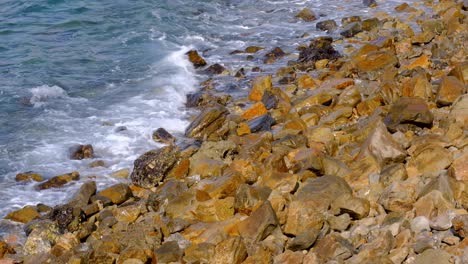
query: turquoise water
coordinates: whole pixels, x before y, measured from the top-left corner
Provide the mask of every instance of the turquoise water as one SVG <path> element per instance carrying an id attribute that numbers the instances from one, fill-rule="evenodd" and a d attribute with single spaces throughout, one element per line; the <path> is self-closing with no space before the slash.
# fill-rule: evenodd
<path id="1" fill-rule="evenodd" d="M 262 62 L 262 52 L 250 62 L 245 61 L 245 55 L 228 55 L 234 50 L 253 45 L 263 46 L 268 49 L 279 46 L 292 55 L 286 59 L 294 59 L 297 46 L 308 41 L 300 36 L 309 32 L 310 38 L 324 33 L 315 31 L 315 23 L 300 22 L 293 16 L 306 5 L 320 16 L 319 20 L 336 19 L 355 14 L 369 16 L 373 13 L 392 9 L 399 1 L 378 1 L 380 8 L 371 10 L 363 6 L 360 1 L 337 1 L 211 0 L 198 1 L 180 0 L 136 0 L 132 1 L 112 0 L 91 1 L 87 0 L 35 0 L 0 0 L 0 217 L 10 210 L 29 204 L 45 203 L 52 206 L 67 199 L 79 185 L 73 184 L 62 189 L 35 192 L 33 183 L 19 184 L 13 180 L 18 172 L 32 171 L 40 173 L 46 178 L 76 170 L 82 174 L 82 182 L 93 177 L 101 188 L 119 180 L 108 176 L 115 170 L 132 167 L 133 160 L 146 150 L 159 146 L 150 140 L 152 131 L 162 126 L 179 136 L 187 125 L 188 112 L 183 106 L 186 93 L 197 89 L 197 83 L 207 77 L 196 72 L 186 60 L 184 53 L 195 47 L 212 63 L 220 62 L 233 72 L 242 66 L 248 67 Z M 85 143 L 94 145 L 97 158 L 105 161 L 107 168 L 88 168 L 92 160 L 74 161 L 68 160 L 68 150 L 72 145 Z M 248 83 L 238 82 L 229 76 L 219 78 L 219 89 L 234 93 L 246 91 Z M 264 70 L 273 72 L 275 65 L 270 65 Z"/>

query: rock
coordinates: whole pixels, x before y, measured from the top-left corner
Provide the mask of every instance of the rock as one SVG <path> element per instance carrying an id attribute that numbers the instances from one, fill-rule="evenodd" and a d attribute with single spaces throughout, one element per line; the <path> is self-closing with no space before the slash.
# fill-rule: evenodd
<path id="1" fill-rule="evenodd" d="M 447 200 L 441 192 L 437 190 L 434 190 L 418 199 L 416 203 L 414 203 L 414 208 L 417 216 L 425 216 L 431 219 L 445 213 L 449 210 L 453 210 L 453 204 Z"/>
<path id="2" fill-rule="evenodd" d="M 250 53 L 252 54 L 264 49 L 263 47 L 253 46 L 248 46 L 250 47 L 246 47 L 245 50 L 246 53 Z"/>
<path id="3" fill-rule="evenodd" d="M 40 214 L 39 214 L 34 206 L 26 206 L 21 209 L 8 213 L 5 217 L 5 219 L 8 219 L 16 222 L 27 223 L 31 221 L 40 217 Z"/>
<path id="4" fill-rule="evenodd" d="M 391 135 L 387 130 L 386 126 L 380 121 L 375 125 L 375 128 L 370 134 L 367 139 L 364 143 L 361 148 L 360 155 L 372 155 L 376 160 L 382 167 L 387 164 L 394 163 L 398 163 L 404 161 L 406 157 L 406 151 L 393 139 Z"/>
<path id="5" fill-rule="evenodd" d="M 158 129 L 154 131 L 152 135 L 152 139 L 156 142 L 158 142 L 166 144 L 172 144 L 175 142 L 175 138 L 167 131 L 163 128 L 158 128 Z"/>
<path id="6" fill-rule="evenodd" d="M 57 222 L 59 228 L 61 232 L 68 231 L 72 232 L 77 230 L 83 218 L 82 212 L 80 208 L 74 207 L 71 205 L 64 204 L 66 205 L 61 205 L 54 207 L 52 211 L 47 215 L 48 218 L 56 222 Z"/>
<path id="7" fill-rule="evenodd" d="M 185 136 L 197 139 L 202 139 L 206 138 L 216 140 L 214 139 L 219 139 L 225 134 L 221 131 L 221 127 L 225 121 L 227 112 L 226 108 L 220 105 L 215 105 L 215 106 L 207 108 L 195 118 L 195 119 L 187 128 L 185 132 Z"/>
<path id="8" fill-rule="evenodd" d="M 454 160 L 449 169 L 449 175 L 453 178 L 459 181 L 468 181 L 468 152 L 464 152 L 463 154 Z"/>
<path id="9" fill-rule="evenodd" d="M 386 187 L 387 186 L 394 182 L 405 181 L 408 177 L 408 175 L 406 169 L 404 165 L 400 163 L 396 163 L 398 164 L 391 164 L 383 168 L 380 174 L 380 182 L 384 183 Z"/>
<path id="10" fill-rule="evenodd" d="M 355 35 L 361 32 L 362 32 L 362 27 L 361 22 L 354 22 L 345 26 L 343 30 L 339 34 L 347 38 L 353 37 Z"/>
<path id="11" fill-rule="evenodd" d="M 16 251 L 5 242 L 6 241 L 0 240 L 0 260 L 3 259 L 6 254 L 14 254 L 15 252 Z"/>
<path id="12" fill-rule="evenodd" d="M 363 0 L 363 4 L 368 7 L 376 7 L 377 5 L 376 1 L 374 0 Z"/>
<path id="13" fill-rule="evenodd" d="M 308 47 L 302 50 L 299 55 L 298 61 L 304 63 L 314 63 L 318 61 L 323 59 L 334 60 L 342 56 L 335 50 L 332 45 L 333 39 L 330 37 L 319 37 L 312 40 Z"/>
<path id="14" fill-rule="evenodd" d="M 448 264 L 452 263 L 451 259 L 451 255 L 445 251 L 444 251 L 440 249 L 428 249 L 423 252 L 415 257 L 413 264 L 422 264 L 433 263 L 444 264 Z"/>
<path id="15" fill-rule="evenodd" d="M 268 76 L 263 76 L 255 78 L 253 82 L 252 88 L 249 94 L 249 99 L 254 101 L 258 101 L 262 100 L 263 96 L 266 91 L 271 91 L 272 87 L 272 76 L 270 75 L 266 75 Z"/>
<path id="16" fill-rule="evenodd" d="M 211 260 L 215 253 L 215 245 L 214 245 L 210 243 L 202 243 L 198 244 L 193 244 L 186 248 L 184 254 L 183 260 L 187 262 L 188 263 L 195 263 L 199 261 L 201 263 L 211 263 Z"/>
<path id="17" fill-rule="evenodd" d="M 419 172 L 427 176 L 431 177 L 435 177 L 439 175 L 440 171 L 445 169 L 449 167 L 452 162 L 451 154 L 448 150 L 442 147 L 435 145 L 427 144 L 426 146 L 422 146 L 416 149 L 411 160 L 408 165 L 416 167 Z"/>
<path id="18" fill-rule="evenodd" d="M 59 229 L 57 224 L 51 221 L 47 220 L 43 220 L 36 223 L 29 228 L 32 228 L 24 245 L 24 252 L 29 255 L 44 253 L 49 252 L 55 244 L 59 238 L 60 234 Z"/>
<path id="19" fill-rule="evenodd" d="M 337 27 L 337 23 L 333 20 L 324 20 L 326 21 L 321 21 L 316 24 L 316 29 L 323 31 L 327 31 L 329 33 L 335 31 Z"/>
<path id="20" fill-rule="evenodd" d="M 463 214 L 465 215 L 459 215 L 453 218 L 452 221 L 453 228 L 455 232 L 459 237 L 464 238 L 468 237 L 468 214 Z"/>
<path id="21" fill-rule="evenodd" d="M 269 201 L 265 201 L 254 211 L 252 212 L 250 216 L 238 224 L 239 233 L 249 248 L 253 246 L 267 237 L 278 225 L 278 220 L 276 214 L 271 205 Z"/>
<path id="22" fill-rule="evenodd" d="M 289 205 L 285 224 L 283 228 L 283 231 L 285 234 L 296 235 L 296 236 L 305 231 L 313 229 L 318 230 L 322 228 L 325 218 L 323 214 L 319 208 L 313 208 L 314 203 L 307 201 L 292 201 Z"/>
<path id="23" fill-rule="evenodd" d="M 92 145 L 88 144 L 86 145 L 80 145 L 70 148 L 71 156 L 70 154 L 70 159 L 77 160 L 88 159 L 93 158 L 94 152 Z"/>
<path id="24" fill-rule="evenodd" d="M 451 76 L 443 76 L 441 82 L 440 87 L 438 92 L 437 95 L 436 101 L 439 106 L 443 106 L 450 105 L 461 95 L 465 92 L 466 89 L 464 83 L 459 80 L 455 77 Z"/>
<path id="25" fill-rule="evenodd" d="M 461 96 L 452 104 L 450 115 L 454 117 L 456 121 L 463 123 L 466 123 L 468 120 L 468 94 L 466 94 Z"/>
<path id="26" fill-rule="evenodd" d="M 405 212 L 411 209 L 413 205 L 416 200 L 416 193 L 415 186 L 409 182 L 405 181 L 401 182 L 397 181 L 389 185 L 382 193 L 379 199 L 379 203 L 387 210 L 393 212 Z"/>
<path id="27" fill-rule="evenodd" d="M 20 173 L 16 175 L 15 180 L 19 182 L 26 181 L 34 181 L 39 182 L 43 180 L 43 177 L 39 174 L 31 172 L 28 172 L 24 173 Z"/>
<path id="28" fill-rule="evenodd" d="M 403 12 L 414 12 L 417 10 L 413 7 L 412 7 L 407 3 L 403 3 L 395 7 L 395 11 L 400 12 L 398 13 Z"/>
<path id="29" fill-rule="evenodd" d="M 331 260 L 335 260 L 343 262 L 352 256 L 354 251 L 351 242 L 345 239 L 336 233 L 332 233 L 327 235 L 321 239 L 318 240 L 312 250 L 317 256 L 320 261 L 322 261 L 318 263 L 325 263 Z"/>
<path id="30" fill-rule="evenodd" d="M 255 118 L 249 121 L 248 124 L 249 127 L 251 132 L 254 133 L 262 131 L 269 131 L 271 130 L 271 126 L 275 124 L 276 122 L 270 114 L 268 113 L 269 114 L 262 115 Z"/>
<path id="31" fill-rule="evenodd" d="M 343 231 L 347 229 L 351 223 L 352 220 L 349 214 L 345 213 L 338 216 L 334 216 L 332 215 L 327 218 L 327 222 L 329 223 L 331 229 L 341 231 Z"/>
<path id="32" fill-rule="evenodd" d="M 187 54 L 189 60 L 193 65 L 195 68 L 199 68 L 204 66 L 207 64 L 205 60 L 200 56 L 196 50 L 191 50 L 186 53 L 186 56 Z"/>
<path id="33" fill-rule="evenodd" d="M 70 173 L 61 175 L 53 177 L 50 179 L 37 185 L 36 188 L 39 190 L 41 190 L 60 187 L 72 181 L 78 181 L 80 178 L 80 174 L 77 172 L 72 172 Z"/>
<path id="34" fill-rule="evenodd" d="M 206 73 L 211 74 L 221 74 L 225 72 L 226 70 L 227 69 L 223 66 L 217 63 L 208 67 L 205 71 Z"/>
<path id="35" fill-rule="evenodd" d="M 134 168 L 132 173 L 130 177 L 133 183 L 142 187 L 147 188 L 151 188 L 157 185 L 161 181 L 163 180 L 166 175 L 178 160 L 180 156 L 180 150 L 175 146 L 170 145 L 156 150 L 152 150 L 147 152 L 134 161 Z"/>
<path id="36" fill-rule="evenodd" d="M 346 17 L 342 18 L 341 22 L 342 26 L 347 26 L 349 24 L 356 22 L 361 22 L 362 20 L 360 16 L 349 16 L 351 17 Z"/>
<path id="37" fill-rule="evenodd" d="M 67 233 L 59 237 L 56 243 L 52 248 L 50 252 L 53 256 L 59 257 L 65 254 L 80 244 L 80 242 L 77 238 L 76 236 L 71 233 Z"/>
<path id="38" fill-rule="evenodd" d="M 361 219 L 368 216 L 370 209 L 370 205 L 369 201 L 362 198 L 357 198 L 347 194 L 344 195 L 340 196 L 331 203 L 331 209 L 333 212 L 337 212 L 337 214 L 345 214 L 345 213 L 349 214 L 352 218 L 357 219 Z"/>
<path id="39" fill-rule="evenodd" d="M 253 208 L 257 208 L 257 205 L 264 201 L 266 201 L 269 196 L 271 192 L 271 189 L 267 187 L 256 186 L 252 186 L 247 184 L 242 184 L 236 189 L 234 208 L 235 206 L 236 211 L 241 212 L 250 212 Z"/>
<path id="40" fill-rule="evenodd" d="M 240 264 L 247 256 L 246 246 L 240 237 L 231 237 L 227 239 L 216 245 L 215 249 L 215 253 L 212 259 L 211 263 L 216 264 L 226 264 L 224 263 Z"/>
<path id="41" fill-rule="evenodd" d="M 303 8 L 296 16 L 298 18 L 304 21 L 308 22 L 315 21 L 317 18 L 313 11 L 306 7 L 307 8 Z"/>
<path id="42" fill-rule="evenodd" d="M 285 56 L 286 54 L 281 48 L 277 47 L 275 47 L 275 48 L 268 52 L 265 56 L 264 63 L 267 64 L 271 64 L 275 62 L 276 60 L 281 58 Z"/>
<path id="43" fill-rule="evenodd" d="M 362 30 L 365 31 L 370 31 L 374 29 L 379 27 L 381 24 L 380 20 L 377 18 L 370 18 L 362 21 Z M 363 0 L 366 1 L 375 1 L 373 0 Z"/>
<path id="44" fill-rule="evenodd" d="M 118 170 L 111 173 L 111 177 L 116 178 L 122 179 L 126 179 L 128 178 L 130 174 L 130 170 L 128 168 L 124 168 L 119 170 Z"/>
<path id="45" fill-rule="evenodd" d="M 257 102 L 248 109 L 242 113 L 241 117 L 245 119 L 252 119 L 259 116 L 264 115 L 268 113 L 268 111 L 264 104 L 261 102 Z"/>
<path id="46" fill-rule="evenodd" d="M 303 232 L 299 234 L 294 238 L 290 242 L 287 247 L 288 249 L 293 251 L 306 250 L 310 248 L 315 242 L 318 237 L 319 233 L 320 233 L 319 230 L 310 229 Z"/>
<path id="47" fill-rule="evenodd" d="M 386 68 L 395 66 L 398 62 L 398 60 L 394 53 L 384 50 L 376 50 L 365 52 L 362 50 L 367 47 L 365 46 L 359 51 L 358 56 L 354 56 L 352 63 L 354 63 L 359 71 L 364 73 L 369 72 L 377 71 Z"/>
<path id="48" fill-rule="evenodd" d="M 277 107 L 278 105 L 279 100 L 278 97 L 269 91 L 267 90 L 265 90 L 262 97 L 261 101 L 267 110 L 273 109 Z"/>
<path id="49" fill-rule="evenodd" d="M 105 197 L 111 200 L 113 204 L 120 204 L 132 197 L 132 193 L 128 185 L 121 183 L 120 183 L 109 187 L 101 191 L 96 195 L 100 196 Z"/>
<path id="50" fill-rule="evenodd" d="M 273 264 L 294 264 L 303 263 L 304 255 L 302 252 L 295 252 L 288 250 L 286 250 L 286 251 L 274 257 L 273 262 Z"/>
<path id="51" fill-rule="evenodd" d="M 416 233 L 422 233 L 420 232 L 430 231 L 430 222 L 428 218 L 424 216 L 418 216 L 411 220 L 411 230 Z"/>
<path id="52" fill-rule="evenodd" d="M 90 181 L 84 183 L 70 201 L 69 204 L 71 204 L 76 207 L 82 208 L 86 206 L 89 202 L 90 198 L 96 193 L 96 182 L 92 181 Z"/>
<path id="53" fill-rule="evenodd" d="M 455 77 L 461 81 L 466 85 L 468 84 L 468 62 L 464 62 L 459 64 L 451 71 L 450 71 L 449 75 Z"/>
<path id="54" fill-rule="evenodd" d="M 102 160 L 96 160 L 92 162 L 87 166 L 90 168 L 105 167 L 106 167 L 106 163 Z"/>
<path id="55" fill-rule="evenodd" d="M 385 118 L 384 121 L 387 126 L 389 130 L 394 131 L 401 125 L 407 124 L 416 126 L 421 127 L 431 127 L 434 119 L 433 115 L 430 111 L 428 106 L 425 101 L 421 98 L 415 97 L 401 97 L 398 101 L 393 104 L 388 114 Z"/>
<path id="56" fill-rule="evenodd" d="M 181 259 L 183 252 L 179 247 L 178 243 L 175 241 L 168 241 L 170 242 L 166 242 L 160 247 L 155 250 L 156 260 L 157 258 L 157 263 L 168 263 L 177 262 Z"/>
<path id="57" fill-rule="evenodd" d="M 231 96 L 227 94 L 214 94 L 201 91 L 200 91 L 192 93 L 188 93 L 186 96 L 186 107 L 197 107 L 199 108 L 215 104 L 224 105 L 224 106 L 231 100 Z"/>

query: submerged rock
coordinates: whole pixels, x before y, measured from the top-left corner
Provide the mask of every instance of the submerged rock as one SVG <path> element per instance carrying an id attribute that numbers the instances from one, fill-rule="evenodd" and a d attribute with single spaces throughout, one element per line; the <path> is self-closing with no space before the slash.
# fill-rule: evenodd
<path id="1" fill-rule="evenodd" d="M 156 186 L 159 182 L 163 180 L 166 175 L 178 160 L 180 156 L 180 150 L 176 147 L 171 145 L 156 150 L 152 150 L 147 152 L 134 161 L 134 168 L 132 173 L 130 177 L 133 183 L 145 188 L 150 188 Z"/>
<path id="2" fill-rule="evenodd" d="M 332 32 L 337 29 L 337 23 L 334 21 L 336 20 L 323 20 L 325 21 L 321 21 L 316 24 L 316 29 L 323 31 Z"/>
<path id="3" fill-rule="evenodd" d="M 308 8 L 304 8 L 295 16 L 298 18 L 304 21 L 309 22 L 316 20 L 317 18 L 313 11 Z"/>
<path id="4" fill-rule="evenodd" d="M 23 173 L 20 173 L 16 175 L 15 180 L 19 182 L 28 181 L 34 181 L 39 182 L 43 180 L 43 178 L 40 174 L 31 172 L 27 172 Z"/>
<path id="5" fill-rule="evenodd" d="M 21 209 L 11 212 L 5 216 L 5 219 L 8 219 L 16 222 L 27 223 L 31 221 L 40 217 L 40 215 L 34 206 L 26 206 Z"/>
<path id="6" fill-rule="evenodd" d="M 71 154 L 70 157 L 71 159 L 76 160 L 88 159 L 93 158 L 94 152 L 92 145 L 88 144 L 86 145 L 78 145 L 71 148 L 70 149 Z"/>
<path id="7" fill-rule="evenodd" d="M 80 174 L 77 172 L 72 172 L 70 173 L 56 176 L 44 182 L 37 185 L 36 188 L 39 190 L 41 190 L 53 188 L 57 188 L 62 186 L 73 181 L 78 181 L 80 178 Z"/>

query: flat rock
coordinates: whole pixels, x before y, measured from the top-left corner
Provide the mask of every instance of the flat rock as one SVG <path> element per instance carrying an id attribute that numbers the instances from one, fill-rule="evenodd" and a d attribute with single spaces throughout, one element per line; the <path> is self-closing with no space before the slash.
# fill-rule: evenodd
<path id="1" fill-rule="evenodd" d="M 39 190 L 41 190 L 60 187 L 70 182 L 74 181 L 78 181 L 80 178 L 80 174 L 77 172 L 71 172 L 71 173 L 60 175 L 53 177 L 50 179 L 37 185 L 36 188 Z"/>
<path id="2" fill-rule="evenodd" d="M 121 183 L 120 183 L 109 187 L 101 191 L 96 195 L 100 196 L 105 197 L 109 199 L 115 204 L 120 204 L 132 197 L 132 193 L 128 185 Z"/>
<path id="3" fill-rule="evenodd" d="M 5 217 L 5 219 L 8 219 L 16 222 L 27 223 L 31 221 L 40 217 L 40 215 L 34 206 L 26 206 L 18 210 L 8 213 Z"/>
<path id="4" fill-rule="evenodd" d="M 168 172 L 174 165 L 178 160 L 180 156 L 180 150 L 176 147 L 171 145 L 156 150 L 152 150 L 147 152 L 134 161 L 134 168 L 132 173 L 130 177 L 133 183 L 142 187 L 146 188 L 150 188 L 155 186 L 161 181 L 162 181 Z"/>

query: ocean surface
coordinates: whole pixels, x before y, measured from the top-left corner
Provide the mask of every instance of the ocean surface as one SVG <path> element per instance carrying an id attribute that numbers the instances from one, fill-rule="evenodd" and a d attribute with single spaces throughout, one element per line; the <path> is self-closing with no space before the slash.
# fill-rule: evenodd
<path id="1" fill-rule="evenodd" d="M 365 18 L 384 11 L 392 14 L 394 6 L 404 1 L 378 0 L 378 8 L 372 9 L 365 7 L 361 1 L 313 0 L 138 0 L 131 1 L 113 0 L 91 1 L 87 0 L 0 0 L 0 218 L 10 211 L 31 204 L 43 203 L 51 206 L 63 202 L 71 196 L 81 184 L 75 182 L 62 188 L 39 191 L 34 190 L 35 183 L 17 183 L 14 178 L 17 173 L 30 171 L 37 172 L 47 178 L 74 171 L 80 171 L 81 182 L 91 179 L 96 180 L 99 189 L 124 180 L 111 177 L 111 172 L 125 168 L 132 169 L 133 160 L 146 151 L 161 146 L 151 140 L 152 131 L 162 126 L 175 135 L 182 136 L 191 112 L 184 108 L 185 95 L 197 89 L 198 83 L 207 77 L 194 70 L 184 55 L 190 49 L 198 49 L 210 64 L 220 63 L 234 72 L 241 67 L 248 68 L 261 63 L 263 55 L 267 50 L 277 46 L 292 54 L 297 53 L 296 48 L 315 36 L 326 34 L 315 30 L 315 22 L 303 22 L 296 19 L 295 14 L 304 7 L 309 7 L 320 17 L 318 21 L 335 18 L 339 25 L 342 17 L 359 14 Z M 78 161 L 69 159 L 69 148 L 76 144 L 93 144 L 97 159 Z M 248 83 L 236 82 L 232 76 L 218 77 L 218 89 L 231 93 L 240 93 L 248 88 Z M 250 61 L 245 61 L 246 54 L 230 55 L 233 50 L 242 49 L 251 45 L 266 47 Z M 98 159 L 105 161 L 107 167 L 89 168 L 89 163 Z M 274 71 L 275 64 L 265 67 L 266 71 Z M 309 37 L 301 37 L 307 32 Z"/>

